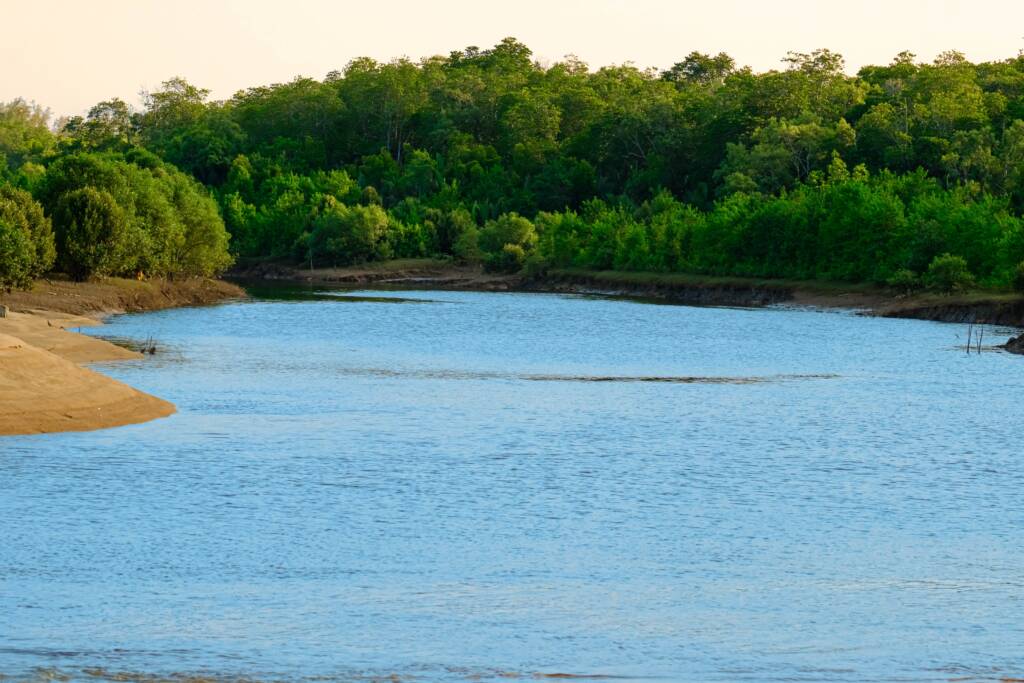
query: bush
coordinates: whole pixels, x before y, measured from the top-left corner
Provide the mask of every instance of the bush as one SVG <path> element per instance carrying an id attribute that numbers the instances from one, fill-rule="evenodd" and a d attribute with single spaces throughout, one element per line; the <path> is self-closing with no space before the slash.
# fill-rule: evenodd
<path id="1" fill-rule="evenodd" d="M 35 258 L 31 235 L 25 230 L 0 217 L 0 288 L 9 292 L 12 288 L 20 288 L 27 287 L 32 281 L 32 268 Z"/>
<path id="2" fill-rule="evenodd" d="M 928 267 L 926 281 L 931 289 L 948 294 L 965 291 L 974 285 L 974 278 L 969 269 L 966 260 L 962 257 L 947 253 L 935 258 Z"/>
<path id="3" fill-rule="evenodd" d="M 471 216 L 468 211 L 462 208 L 441 212 L 435 220 L 438 252 L 455 255 L 455 246 L 464 235 L 471 230 L 475 231 L 476 227 Z"/>
<path id="4" fill-rule="evenodd" d="M 479 233 L 478 243 L 484 259 L 485 269 L 492 272 L 517 272 L 522 269 L 528 253 L 532 252 L 537 243 L 537 234 L 533 223 L 515 213 L 507 213 L 495 220 L 489 221 Z"/>
<path id="5" fill-rule="evenodd" d="M 469 224 L 467 228 L 460 234 L 453 244 L 452 249 L 453 256 L 461 263 L 474 264 L 478 264 L 483 258 L 479 245 L 479 232 L 475 225 Z"/>
<path id="6" fill-rule="evenodd" d="M 58 201 L 54 222 L 57 229 L 57 240 L 61 266 L 66 272 L 77 280 L 83 280 L 93 275 L 128 274 L 138 262 L 133 250 L 132 237 L 135 232 L 129 224 L 125 212 L 108 192 L 86 187 L 63 194 Z"/>
<path id="7" fill-rule="evenodd" d="M 1013 273 L 1012 280 L 1013 287 L 1016 291 L 1024 293 L 1024 260 L 1018 264 Z"/>
<path id="8" fill-rule="evenodd" d="M 77 190 L 90 189 L 108 196 L 120 211 L 130 237 L 127 241 L 131 258 L 115 265 L 117 272 L 140 271 L 154 275 L 215 275 L 232 263 L 228 251 L 229 237 L 215 199 L 199 183 L 173 167 L 162 163 L 151 154 L 142 150 L 132 150 L 126 158 L 143 164 L 129 163 L 124 157 L 114 154 L 79 153 L 63 157 L 51 164 L 39 192 L 40 199 L 55 218 L 61 202 Z M 61 262 L 71 275 L 87 277 L 89 268 L 64 253 L 62 247 Z M 226 212 L 233 221 L 243 225 L 254 217 L 239 198 L 238 207 L 226 207 Z M 63 228 L 69 227 L 72 217 L 63 215 Z M 111 252 L 100 260 L 114 258 Z"/>
<path id="9" fill-rule="evenodd" d="M 339 203 L 331 202 L 315 222 L 313 232 L 309 241 L 311 252 L 311 262 L 329 261 L 332 265 L 347 265 L 386 258 L 391 255 L 387 240 L 390 226 L 388 214 L 379 206 L 375 205 L 350 207 Z"/>
<path id="10" fill-rule="evenodd" d="M 910 294 L 922 288 L 923 284 L 918 276 L 914 271 L 907 269 L 900 269 L 885 281 L 887 285 L 903 294 Z"/>
<path id="11" fill-rule="evenodd" d="M 489 221 L 479 235 L 479 246 L 487 255 L 496 255 L 501 253 L 506 245 L 516 245 L 522 248 L 524 252 L 533 248 L 537 240 L 537 235 L 533 223 L 515 213 L 507 213 L 495 220 Z"/>
<path id="12" fill-rule="evenodd" d="M 53 266 L 56 256 L 55 240 L 50 219 L 44 215 L 42 206 L 34 200 L 29 193 L 11 186 L 0 186 L 0 220 L 6 221 L 10 229 L 17 229 L 25 233 L 31 246 L 31 257 L 28 269 L 29 278 L 36 278 L 48 271 Z"/>
<path id="13" fill-rule="evenodd" d="M 527 258 L 525 250 L 519 244 L 505 244 L 500 252 L 489 254 L 485 263 L 485 268 L 490 272 L 514 273 L 522 270 Z"/>
<path id="14" fill-rule="evenodd" d="M 171 275 L 180 274 L 185 275 L 212 276 L 220 274 L 234 262 L 227 249 L 230 238 L 215 201 L 200 185 L 180 173 L 176 172 L 166 180 L 171 189 L 172 205 L 181 228 L 180 238 L 159 244 L 160 250 L 154 249 L 155 255 L 162 251 L 167 253 L 167 273 Z M 156 232 L 150 227 L 151 242 L 155 242 Z"/>

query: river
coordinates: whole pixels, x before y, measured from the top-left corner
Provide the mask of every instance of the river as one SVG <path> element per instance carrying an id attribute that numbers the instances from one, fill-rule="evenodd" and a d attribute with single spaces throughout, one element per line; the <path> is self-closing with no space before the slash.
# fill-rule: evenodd
<path id="1" fill-rule="evenodd" d="M 1024 465 L 1021 443 L 1023 359 L 990 349 L 968 356 L 962 348 L 967 327 L 808 310 L 695 308 L 576 296 L 435 291 L 283 291 L 240 303 L 117 317 L 91 335 L 157 342 L 156 356 L 97 369 L 177 404 L 179 414 L 153 423 L 99 432 L 0 439 L 0 672 L 16 679 L 148 680 L 199 675 L 214 679 L 496 681 L 560 674 L 682 681 L 966 681 L 1024 677 Z M 1009 332 L 987 328 L 988 340 L 1004 342 Z"/>

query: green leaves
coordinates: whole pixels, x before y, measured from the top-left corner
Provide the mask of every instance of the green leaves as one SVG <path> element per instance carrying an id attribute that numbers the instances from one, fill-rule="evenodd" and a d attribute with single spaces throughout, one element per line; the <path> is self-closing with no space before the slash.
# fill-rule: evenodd
<path id="1" fill-rule="evenodd" d="M 27 287 L 32 281 L 31 272 L 33 268 L 34 256 L 34 251 L 30 235 L 24 230 L 11 224 L 8 220 L 0 216 L 0 288 L 8 291 L 13 288 L 20 288 Z"/>
<path id="2" fill-rule="evenodd" d="M 55 208 L 58 247 L 61 267 L 76 280 L 84 280 L 94 275 L 126 274 L 137 263 L 138 255 L 135 249 L 139 240 L 139 235 L 133 231 L 126 214 L 109 192 L 89 186 L 62 194 Z"/>
<path id="3" fill-rule="evenodd" d="M 537 236 L 533 223 L 515 213 L 509 213 L 487 223 L 479 234 L 478 244 L 483 253 L 485 265 L 488 269 L 497 272 L 516 272 L 521 269 L 525 262 L 527 254 L 536 246 Z"/>
<path id="4" fill-rule="evenodd" d="M 216 203 L 205 188 L 181 172 L 158 161 L 141 167 L 115 154 L 77 153 L 62 158 L 50 165 L 39 194 L 54 217 L 60 266 L 70 274 L 81 279 L 96 275 L 134 275 L 139 272 L 148 275 L 212 275 L 223 271 L 231 262 L 228 252 L 228 235 Z"/>
<path id="5" fill-rule="evenodd" d="M 74 201 L 91 212 L 82 234 L 117 234 L 123 221 L 129 257 L 80 253 L 82 272 L 215 274 L 229 264 L 227 225 L 233 254 L 247 257 L 295 257 L 323 264 L 346 264 L 382 258 L 445 255 L 503 271 L 540 263 L 595 268 L 885 280 L 900 275 L 921 280 L 936 257 L 950 252 L 987 286 L 1007 286 L 1024 254 L 1024 67 L 1021 58 L 976 65 L 949 51 L 930 64 L 902 52 L 890 65 L 865 67 L 855 77 L 847 74 L 842 56 L 826 49 L 788 54 L 781 68 L 763 73 L 737 66 L 728 54 L 690 53 L 664 72 L 626 64 L 593 70 L 573 56 L 550 66 L 537 63 L 528 47 L 510 37 L 489 49 L 475 47 L 417 61 L 359 58 L 321 80 L 307 78 L 245 90 L 225 102 L 208 102 L 208 92 L 177 77 L 147 96 L 141 113 L 115 98 L 66 123 L 57 135 L 48 129 L 48 112 L 20 100 L 0 105 L 0 181 L 32 190 L 54 216 L 67 195 L 91 188 L 98 196 L 76 194 Z M 25 224 L 44 226 L 46 217 L 3 214 L 9 235 L 25 235 Z M 34 272 L 51 259 L 31 228 Z M 64 235 L 76 219 L 66 212 L 56 222 Z M 8 238 L 12 255 L 20 237 Z"/>
<path id="6" fill-rule="evenodd" d="M 24 271 L 26 278 L 36 278 L 48 271 L 53 266 L 56 256 L 55 241 L 50 219 L 44 215 L 42 206 L 35 201 L 29 193 L 10 186 L 0 186 L 0 221 L 4 222 L 12 236 L 8 237 L 10 244 L 21 243 L 24 238 L 29 249 L 27 259 L 17 268 Z M 14 284 L 13 280 L 8 276 L 8 286 Z M 15 237 L 13 233 L 20 233 L 21 237 Z M 4 261 L 0 258 L 0 268 Z"/>
<path id="7" fill-rule="evenodd" d="M 929 266 L 925 279 L 930 288 L 945 294 L 950 294 L 965 291 L 974 285 L 975 281 L 964 258 L 946 253 L 935 258 Z"/>
<path id="8" fill-rule="evenodd" d="M 388 258 L 392 255 L 388 240 L 391 223 L 388 215 L 380 206 L 347 206 L 331 201 L 314 223 L 309 243 L 309 260 L 313 264 L 341 266 Z"/>

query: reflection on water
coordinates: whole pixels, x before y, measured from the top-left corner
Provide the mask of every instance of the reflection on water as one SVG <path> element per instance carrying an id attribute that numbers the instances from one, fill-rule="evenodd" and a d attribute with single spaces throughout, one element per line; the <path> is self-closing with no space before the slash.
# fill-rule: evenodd
<path id="1" fill-rule="evenodd" d="M 136 362 L 98 365 L 102 371 L 176 403 L 180 412 L 167 420 L 102 432 L 0 440 L 0 671 L 17 680 L 231 681 L 486 681 L 613 677 L 675 681 L 998 681 L 1024 677 L 1024 574 L 1024 472 L 1018 448 L 1022 360 L 999 352 L 966 356 L 960 327 L 808 311 L 690 308 L 575 297 L 447 292 L 312 290 L 221 306 L 120 317 L 89 333 L 158 344 L 158 353 Z"/>
<path id="2" fill-rule="evenodd" d="M 418 305 L 445 303 L 449 304 L 457 302 L 415 297 L 403 297 L 399 293 L 406 290 L 395 288 L 391 290 L 384 289 L 377 293 L 351 289 L 325 289 L 319 286 L 294 284 L 274 285 L 260 283 L 248 287 L 247 291 L 252 299 L 260 301 L 289 302 L 319 302 L 355 303 L 412 304 Z"/>

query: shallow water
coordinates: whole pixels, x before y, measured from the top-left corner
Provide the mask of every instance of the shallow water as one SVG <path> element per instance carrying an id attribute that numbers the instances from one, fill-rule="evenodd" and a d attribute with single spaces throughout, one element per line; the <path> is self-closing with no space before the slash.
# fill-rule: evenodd
<path id="1" fill-rule="evenodd" d="M 180 413 L 166 420 L 111 431 L 0 439 L 0 672 L 15 677 L 140 680 L 187 674 L 214 678 L 487 681 L 560 673 L 674 681 L 934 681 L 1024 678 L 1024 466 L 1020 460 L 1022 359 L 995 351 L 966 356 L 963 327 L 809 311 L 692 308 L 548 295 L 380 291 L 330 292 L 114 318 L 98 336 L 158 340 L 159 354 L 143 361 L 101 366 L 102 371 L 176 403 Z"/>

